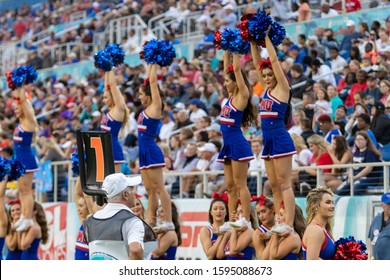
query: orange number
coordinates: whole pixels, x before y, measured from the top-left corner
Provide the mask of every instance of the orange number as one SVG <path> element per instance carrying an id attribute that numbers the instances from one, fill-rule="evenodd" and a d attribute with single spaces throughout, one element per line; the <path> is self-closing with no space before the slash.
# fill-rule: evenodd
<path id="1" fill-rule="evenodd" d="M 91 137 L 91 148 L 95 149 L 96 167 L 96 182 L 103 182 L 104 178 L 104 157 L 103 153 L 102 142 L 100 137 Z"/>

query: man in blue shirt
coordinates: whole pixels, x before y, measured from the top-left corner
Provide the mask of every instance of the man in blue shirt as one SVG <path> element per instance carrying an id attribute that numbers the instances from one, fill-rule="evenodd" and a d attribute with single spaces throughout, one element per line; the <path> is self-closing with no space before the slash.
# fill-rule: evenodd
<path id="1" fill-rule="evenodd" d="M 390 192 L 384 193 L 381 198 L 381 205 L 383 209 L 383 212 L 377 215 L 372 222 L 370 227 L 368 236 L 371 242 L 370 247 L 371 258 L 377 260 L 390 260 L 390 207 Z"/>
<path id="2" fill-rule="evenodd" d="M 331 143 L 333 138 L 333 136 L 339 135 L 342 136 L 342 134 L 339 129 L 335 126 L 330 116 L 326 114 L 323 114 L 318 117 L 318 121 L 321 131 L 325 134 L 324 139 L 326 142 Z"/>

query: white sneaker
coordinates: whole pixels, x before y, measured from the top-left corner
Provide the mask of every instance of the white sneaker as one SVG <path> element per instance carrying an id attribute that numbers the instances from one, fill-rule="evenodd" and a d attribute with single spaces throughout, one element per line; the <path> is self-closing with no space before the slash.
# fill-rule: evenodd
<path id="1" fill-rule="evenodd" d="M 228 222 L 225 222 L 223 225 L 218 228 L 219 233 L 224 233 L 232 230 L 233 229 Z"/>
<path id="2" fill-rule="evenodd" d="M 16 227 L 16 231 L 18 232 L 22 232 L 27 230 L 31 227 L 34 226 L 34 223 L 32 219 L 23 219 L 18 227 Z"/>
<path id="3" fill-rule="evenodd" d="M 13 226 L 15 229 L 19 227 L 21 225 L 23 220 L 25 219 L 23 215 L 21 215 L 18 221 L 17 220 Z"/>
<path id="4" fill-rule="evenodd" d="M 273 233 L 277 234 L 292 233 L 294 231 L 293 228 L 288 225 L 284 223 L 279 223 L 281 224 L 277 224 L 273 227 L 272 227 L 270 231 Z"/>
<path id="5" fill-rule="evenodd" d="M 156 232 L 165 232 L 173 230 L 173 231 L 175 230 L 175 226 L 174 226 L 173 222 L 165 222 L 161 224 L 154 227 L 153 226 L 153 231 Z"/>
<path id="6" fill-rule="evenodd" d="M 243 216 L 242 218 L 234 222 L 231 222 L 229 223 L 231 227 L 236 228 L 244 228 L 242 227 L 247 226 L 249 228 L 251 227 L 251 223 L 247 221 Z"/>

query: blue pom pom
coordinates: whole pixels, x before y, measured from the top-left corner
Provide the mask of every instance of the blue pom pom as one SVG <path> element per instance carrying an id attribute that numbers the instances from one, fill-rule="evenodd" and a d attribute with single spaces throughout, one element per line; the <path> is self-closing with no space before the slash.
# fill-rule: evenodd
<path id="1" fill-rule="evenodd" d="M 221 47 L 223 50 L 227 50 L 232 53 L 235 54 L 235 53 L 244 54 L 248 53 L 250 50 L 250 43 L 248 42 L 244 42 L 240 34 L 240 30 L 237 28 L 233 29 L 226 29 L 222 32 Z"/>
<path id="2" fill-rule="evenodd" d="M 4 181 L 6 174 L 7 176 L 10 170 L 10 164 L 9 160 L 5 159 L 2 157 L 0 157 L 0 181 Z"/>
<path id="3" fill-rule="evenodd" d="M 15 159 L 11 159 L 10 162 L 10 170 L 8 174 L 8 180 L 11 181 L 15 181 L 19 179 L 19 177 L 24 176 L 26 168 L 25 167 L 19 160 Z"/>
<path id="4" fill-rule="evenodd" d="M 147 44 L 146 43 L 143 50 L 141 53 L 141 59 L 143 59 L 149 64 L 157 64 L 161 66 L 169 66 L 172 62 L 175 57 L 176 57 L 176 53 L 175 50 L 170 42 L 165 40 L 159 41 L 155 39 L 151 39 Z"/>
<path id="5" fill-rule="evenodd" d="M 254 15 L 248 21 L 248 28 L 250 36 L 256 40 L 254 41 L 260 42 L 265 40 L 266 33 L 268 29 L 272 22 L 272 21 L 271 17 L 267 15 L 267 13 L 263 10 L 258 13 Z"/>
<path id="6" fill-rule="evenodd" d="M 95 63 L 95 67 L 104 71 L 109 71 L 112 69 L 113 65 L 113 60 L 110 54 L 110 53 L 107 52 L 103 50 L 99 50 L 94 56 Z"/>
<path id="7" fill-rule="evenodd" d="M 80 176 L 79 175 L 79 165 L 78 152 L 74 152 L 72 155 L 72 170 L 74 177 Z"/>
<path id="8" fill-rule="evenodd" d="M 273 45 L 276 46 L 280 45 L 286 37 L 286 31 L 284 27 L 277 22 L 273 22 L 271 26 L 271 28 L 269 32 L 269 37 Z"/>
<path id="9" fill-rule="evenodd" d="M 113 65 L 117 67 L 119 65 L 123 63 L 125 56 L 125 54 L 121 47 L 120 48 L 119 44 L 110 44 L 106 47 L 105 51 L 110 54 L 112 59 Z"/>
<path id="10" fill-rule="evenodd" d="M 167 66 L 171 65 L 173 61 L 176 56 L 176 54 L 175 50 L 173 46 L 169 41 L 163 40 L 161 41 L 159 41 L 158 46 L 160 54 L 158 57 L 158 61 L 157 63 L 161 66 Z"/>
<path id="11" fill-rule="evenodd" d="M 38 72 L 30 65 L 26 65 L 28 66 L 21 66 L 23 67 L 26 74 L 26 77 L 25 84 L 30 84 L 35 82 L 38 76 Z"/>
<path id="12" fill-rule="evenodd" d="M 13 70 L 12 75 L 12 80 L 16 88 L 18 88 L 22 87 L 26 79 L 26 72 L 24 66 L 17 68 Z"/>

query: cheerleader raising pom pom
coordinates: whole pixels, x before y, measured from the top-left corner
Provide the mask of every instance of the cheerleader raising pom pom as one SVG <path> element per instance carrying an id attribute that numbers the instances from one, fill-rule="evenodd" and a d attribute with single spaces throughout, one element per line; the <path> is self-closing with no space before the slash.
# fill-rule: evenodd
<path id="1" fill-rule="evenodd" d="M 25 65 L 27 66 L 22 66 L 17 68 L 12 71 L 8 71 L 6 74 L 7 79 L 7 83 L 10 89 L 14 90 L 23 86 L 24 85 L 30 84 L 36 81 L 38 74 L 35 69 L 31 66 L 29 65 Z"/>
<path id="2" fill-rule="evenodd" d="M 335 255 L 333 259 L 336 260 L 366 260 L 368 259 L 368 255 L 365 251 L 367 248 L 365 244 L 361 241 L 356 241 L 353 236 L 349 236 L 348 238 L 341 238 L 335 243 L 336 247 L 336 251 Z"/>
<path id="3" fill-rule="evenodd" d="M 226 29 L 222 32 L 221 39 L 221 48 L 224 50 L 228 50 L 230 53 L 235 54 L 243 54 L 241 55 L 248 53 L 250 50 L 250 44 L 247 42 L 243 41 L 240 34 L 240 30 L 238 28 L 234 29 Z"/>
<path id="4" fill-rule="evenodd" d="M 286 37 L 286 31 L 284 27 L 277 22 L 273 22 L 271 25 L 270 31 L 269 32 L 269 36 L 271 41 L 274 46 L 279 46 L 283 41 Z"/>
<path id="5" fill-rule="evenodd" d="M 248 23 L 247 23 L 249 34 L 249 38 L 253 40 L 257 45 L 260 45 L 265 46 L 265 38 L 267 34 L 268 27 L 272 24 L 272 20 L 270 16 L 263 10 L 256 14 L 255 14 L 248 19 Z"/>
<path id="6" fill-rule="evenodd" d="M 159 65 L 163 67 L 171 65 L 176 55 L 175 49 L 169 41 L 163 40 L 159 41 L 155 39 L 152 39 L 144 44 L 143 51 L 140 52 L 140 58 L 149 64 L 155 64 Z"/>

